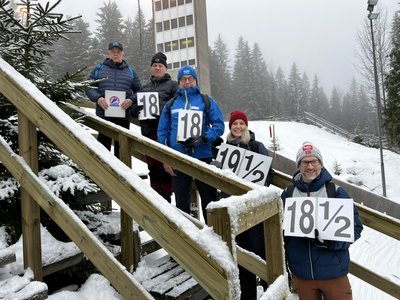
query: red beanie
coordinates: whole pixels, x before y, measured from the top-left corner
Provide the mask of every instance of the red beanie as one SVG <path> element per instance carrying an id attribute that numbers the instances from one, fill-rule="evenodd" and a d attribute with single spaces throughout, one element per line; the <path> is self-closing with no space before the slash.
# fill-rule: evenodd
<path id="1" fill-rule="evenodd" d="M 232 111 L 230 115 L 229 126 L 229 130 L 231 127 L 233 122 L 234 122 L 239 119 L 243 120 L 247 127 L 248 125 L 248 121 L 247 117 L 245 113 L 241 111 Z"/>

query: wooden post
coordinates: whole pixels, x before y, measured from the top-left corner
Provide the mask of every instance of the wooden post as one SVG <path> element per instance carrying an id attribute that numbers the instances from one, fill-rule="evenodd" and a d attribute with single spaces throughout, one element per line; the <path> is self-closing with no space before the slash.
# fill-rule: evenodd
<path id="1" fill-rule="evenodd" d="M 194 180 L 193 179 L 191 186 L 191 193 L 190 198 L 191 196 L 190 205 L 190 212 L 192 216 L 199 220 L 200 220 L 200 208 L 201 210 L 199 198 L 197 191 L 196 185 Z"/>
<path id="2" fill-rule="evenodd" d="M 266 253 L 266 259 L 268 267 L 267 270 L 268 282 L 270 284 L 276 280 L 278 276 L 284 274 L 285 267 L 284 264 L 283 241 L 282 228 L 281 221 L 279 213 L 277 213 L 264 221 L 264 237 Z"/>
<path id="3" fill-rule="evenodd" d="M 41 254 L 40 218 L 40 207 L 30 195 L 28 192 L 21 188 L 21 214 L 22 222 L 23 248 L 24 268 L 30 267 L 33 271 L 35 280 L 42 281 L 43 277 Z M 24 114 L 18 111 L 18 120 L 19 136 L 18 134 L 20 156 L 22 156 L 34 173 L 38 174 L 38 148 L 36 127 L 29 120 Z"/>
<path id="4" fill-rule="evenodd" d="M 121 262 L 127 269 L 130 272 L 137 267 L 138 261 L 136 263 L 134 260 L 134 256 L 139 257 L 141 253 L 134 255 L 134 249 L 133 222 L 132 218 L 122 209 L 121 210 Z M 130 153 L 131 142 L 126 138 L 128 137 L 120 135 L 119 137 L 120 151 L 119 149 L 120 160 L 130 167 L 132 163 L 132 159 Z"/>
<path id="5" fill-rule="evenodd" d="M 230 216 L 227 207 L 221 207 L 223 208 L 212 209 L 208 209 L 207 212 L 208 226 L 212 227 L 215 233 L 221 236 L 221 237 L 226 243 L 232 254 L 233 248 L 233 243 L 231 229 L 232 231 L 231 222 Z"/>

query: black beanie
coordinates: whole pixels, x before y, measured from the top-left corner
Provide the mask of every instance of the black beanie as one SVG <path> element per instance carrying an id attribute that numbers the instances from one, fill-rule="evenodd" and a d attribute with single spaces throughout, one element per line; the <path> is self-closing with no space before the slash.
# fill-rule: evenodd
<path id="1" fill-rule="evenodd" d="M 167 57 L 161 52 L 156 53 L 152 58 L 151 61 L 151 66 L 155 63 L 159 63 L 163 64 L 167 69 Z"/>

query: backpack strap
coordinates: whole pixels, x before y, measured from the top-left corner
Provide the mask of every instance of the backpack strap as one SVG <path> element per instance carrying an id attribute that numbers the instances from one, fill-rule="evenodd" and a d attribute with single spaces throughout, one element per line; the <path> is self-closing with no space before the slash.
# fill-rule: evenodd
<path id="1" fill-rule="evenodd" d="M 336 187 L 335 183 L 331 182 L 329 182 L 325 184 L 326 189 L 328 198 L 336 198 Z"/>
<path id="2" fill-rule="evenodd" d="M 295 185 L 291 184 L 286 188 L 286 197 L 290 198 L 291 197 L 293 196 L 294 186 Z"/>
<path id="3" fill-rule="evenodd" d="M 94 74 L 94 79 L 97 80 L 99 79 L 99 73 L 103 66 L 102 62 L 101 64 L 100 62 L 96 67 Z"/>

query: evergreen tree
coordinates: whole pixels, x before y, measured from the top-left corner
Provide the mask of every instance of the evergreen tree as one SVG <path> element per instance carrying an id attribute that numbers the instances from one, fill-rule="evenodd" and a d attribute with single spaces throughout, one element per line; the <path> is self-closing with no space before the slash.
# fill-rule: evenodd
<path id="1" fill-rule="evenodd" d="M 249 75 L 251 79 L 251 87 L 250 92 L 248 96 L 248 103 L 251 109 L 248 110 L 248 117 L 251 119 L 259 119 L 264 117 L 268 114 L 267 109 L 270 105 L 271 99 L 267 98 L 268 94 L 267 91 L 269 78 L 266 65 L 264 61 L 263 56 L 259 47 L 258 44 L 254 44 L 251 54 L 251 72 Z"/>
<path id="2" fill-rule="evenodd" d="M 99 41 L 99 45 L 100 49 L 104 49 L 104 53 L 107 49 L 108 45 L 111 41 L 118 41 L 123 43 L 123 19 L 120 11 L 116 3 L 116 2 L 109 0 L 108 3 L 104 3 L 104 6 L 100 8 L 100 12 L 97 13 L 98 19 L 95 20 L 99 24 L 96 32 L 96 36 Z"/>
<path id="3" fill-rule="evenodd" d="M 286 104 L 288 108 L 288 112 L 290 117 L 292 118 L 298 115 L 300 111 L 300 100 L 302 96 L 303 92 L 302 91 L 302 82 L 299 70 L 298 69 L 296 63 L 292 63 L 291 71 L 289 75 L 288 84 L 288 99 L 287 97 L 288 102 Z"/>
<path id="4" fill-rule="evenodd" d="M 76 19 L 72 21 L 72 25 L 75 32 L 67 36 L 66 39 L 59 39 L 54 45 L 48 65 L 49 72 L 48 77 L 51 78 L 60 78 L 66 73 L 74 73 L 83 68 L 92 67 L 90 51 L 91 43 L 91 33 L 89 30 L 89 24 L 80 19 Z"/>
<path id="5" fill-rule="evenodd" d="M 239 39 L 235 57 L 234 70 L 232 78 L 233 78 L 233 84 L 232 91 L 233 89 L 232 108 L 234 110 L 239 109 L 249 113 L 252 109 L 250 102 L 249 96 L 251 92 L 252 80 L 252 72 L 251 53 L 247 40 L 246 42 L 241 36 Z"/>
<path id="6" fill-rule="evenodd" d="M 231 73 L 231 69 L 229 65 L 229 51 L 226 43 L 225 43 L 222 38 L 219 34 L 217 39 L 214 43 L 214 48 L 210 50 L 210 71 L 211 93 L 212 97 L 217 101 L 224 115 L 224 119 L 229 119 L 230 112 L 233 108 L 230 104 L 232 98 L 231 89 L 232 84 Z"/>
<path id="7" fill-rule="evenodd" d="M 273 114 L 279 118 L 285 117 L 288 117 L 288 108 L 286 103 L 288 102 L 287 97 L 288 99 L 288 91 L 287 82 L 284 73 L 280 67 L 279 67 L 277 71 L 275 76 L 276 96 L 276 101 L 274 106 L 273 107 Z"/>
<path id="8" fill-rule="evenodd" d="M 333 87 L 330 99 L 330 112 L 329 116 L 328 121 L 340 127 L 343 121 L 341 115 L 341 98 L 339 94 L 339 92 L 336 87 Z"/>
<path id="9" fill-rule="evenodd" d="M 393 20 L 391 36 L 392 45 L 392 49 L 390 53 L 390 64 L 389 71 L 385 79 L 385 84 L 387 88 L 387 104 L 383 111 L 385 119 L 384 125 L 389 138 L 390 144 L 396 147 L 400 147 L 400 73 L 400 12 L 396 12 Z"/>
<path id="10" fill-rule="evenodd" d="M 329 110 L 329 104 L 328 99 L 323 89 L 320 85 L 317 75 L 315 75 L 311 91 L 310 104 L 310 111 L 320 117 L 324 118 L 328 118 Z"/>
<path id="11" fill-rule="evenodd" d="M 308 77 L 304 71 L 302 78 L 302 84 L 301 82 L 302 89 L 301 87 L 302 92 L 299 99 L 299 106 L 300 110 L 299 113 L 303 113 L 305 111 L 309 111 L 309 105 L 311 92 L 310 83 Z"/>

